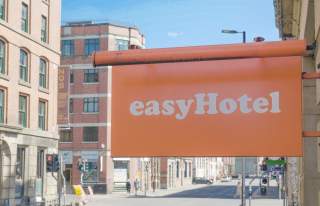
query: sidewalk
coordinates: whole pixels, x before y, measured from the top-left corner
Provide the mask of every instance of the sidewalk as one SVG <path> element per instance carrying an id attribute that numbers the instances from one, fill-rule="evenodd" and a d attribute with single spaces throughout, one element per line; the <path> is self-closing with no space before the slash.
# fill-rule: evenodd
<path id="1" fill-rule="evenodd" d="M 157 189 L 155 192 L 149 191 L 146 193 L 146 197 L 144 191 L 138 191 L 137 195 L 137 197 L 133 191 L 129 194 L 125 192 L 114 192 L 111 194 L 96 194 L 92 196 L 86 196 L 90 203 L 92 200 L 96 200 L 110 198 L 141 198 L 156 197 L 160 197 L 168 195 L 173 194 L 187 190 L 197 189 L 209 186 L 207 185 L 201 184 L 197 185 L 188 185 L 180 187 L 167 189 Z M 69 205 L 77 199 L 75 195 L 71 194 L 67 194 L 66 197 L 65 201 L 66 205 Z M 63 201 L 63 196 L 62 198 L 62 203 Z"/>
<path id="2" fill-rule="evenodd" d="M 146 194 L 146 196 L 149 197 L 160 197 L 169 195 L 177 193 L 188 190 L 197 189 L 209 186 L 204 184 L 203 184 L 200 184 L 196 185 L 187 185 L 175 188 L 163 189 L 158 189 L 154 192 L 152 191 L 148 191 Z M 139 191 L 137 194 L 137 197 L 144 197 L 145 195 L 145 193 L 143 191 Z M 135 194 L 133 193 L 131 193 L 130 196 L 127 195 L 127 197 L 131 197 L 135 197 Z"/>

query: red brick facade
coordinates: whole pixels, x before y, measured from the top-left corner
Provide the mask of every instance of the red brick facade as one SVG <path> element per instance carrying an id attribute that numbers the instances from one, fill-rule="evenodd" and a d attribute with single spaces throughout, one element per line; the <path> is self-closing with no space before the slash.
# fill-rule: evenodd
<path id="1" fill-rule="evenodd" d="M 85 54 L 86 47 L 85 43 L 86 39 L 99 39 L 99 50 L 114 50 L 118 49 L 117 40 L 126 41 L 130 44 L 136 45 L 140 48 L 144 46 L 144 39 L 137 29 L 109 24 L 93 24 L 90 22 L 82 22 L 84 23 L 69 24 L 62 27 L 61 32 L 61 46 L 62 50 L 61 67 L 64 71 L 64 78 L 60 80 L 67 84 L 66 88 L 60 89 L 60 94 L 66 93 L 72 102 L 72 107 L 66 121 L 60 121 L 59 124 L 61 129 L 60 133 L 61 139 L 59 146 L 61 153 L 65 160 L 67 170 L 66 175 L 69 184 L 80 184 L 80 172 L 77 165 L 79 159 L 86 159 L 96 165 L 97 167 L 88 179 L 88 183 L 92 183 L 94 187 L 99 184 L 103 188 L 107 188 L 110 193 L 113 176 L 112 172 L 113 164 L 110 155 L 110 149 L 108 131 L 111 122 L 108 122 L 108 98 L 112 97 L 108 89 L 108 68 L 104 67 L 94 68 L 91 64 L 91 57 Z M 98 127 L 98 137 L 97 141 L 87 142 L 84 141 L 84 127 Z M 94 112 L 84 112 L 84 99 L 89 97 L 94 98 L 98 98 L 98 111 Z M 98 75 L 98 82 L 85 82 L 85 70 L 97 69 Z M 65 113 L 69 103 L 68 98 L 59 102 L 60 105 L 64 105 L 58 112 Z M 69 48 L 64 47 L 65 41 L 73 41 L 72 55 L 66 55 Z M 72 140 L 65 141 L 64 133 L 72 132 Z M 69 84 L 69 80 L 71 75 L 73 76 L 73 82 Z M 130 174 L 130 177 L 135 175 Z"/>

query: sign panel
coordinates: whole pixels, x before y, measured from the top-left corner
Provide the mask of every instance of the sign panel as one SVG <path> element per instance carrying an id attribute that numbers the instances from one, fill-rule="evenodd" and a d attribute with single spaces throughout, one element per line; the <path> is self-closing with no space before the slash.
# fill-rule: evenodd
<path id="1" fill-rule="evenodd" d="M 112 157 L 181 156 L 302 156 L 301 103 L 301 57 L 293 56 L 291 57 L 273 57 L 172 63 L 114 66 L 112 72 Z"/>
<path id="2" fill-rule="evenodd" d="M 58 111 L 57 118 L 58 124 L 68 124 L 68 106 L 67 108 L 68 100 L 68 92 L 69 76 L 69 72 L 70 68 L 60 67 L 58 70 Z"/>

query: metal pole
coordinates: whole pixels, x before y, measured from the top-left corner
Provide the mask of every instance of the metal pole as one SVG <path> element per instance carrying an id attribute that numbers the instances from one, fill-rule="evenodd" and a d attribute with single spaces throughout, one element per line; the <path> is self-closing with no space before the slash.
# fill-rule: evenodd
<path id="1" fill-rule="evenodd" d="M 241 202 L 241 206 L 245 206 L 246 205 L 246 201 L 245 192 L 246 194 L 245 187 L 245 157 L 242 157 L 242 193 Z M 246 32 L 244 31 L 242 32 L 243 36 L 243 43 L 246 43 Z"/>
<path id="2" fill-rule="evenodd" d="M 241 206 L 245 206 L 246 204 L 245 189 L 245 157 L 242 157 L 242 189 L 241 202 Z"/>
<path id="3" fill-rule="evenodd" d="M 249 185 L 249 206 L 251 206 L 252 194 L 252 187 L 253 186 Z"/>
<path id="4" fill-rule="evenodd" d="M 145 187 L 144 188 L 145 192 L 144 190 L 145 196 L 147 196 L 147 177 L 148 179 L 147 174 L 148 176 L 147 172 L 148 168 L 148 164 L 149 163 L 145 162 L 145 175 L 144 173 L 145 179 L 145 185 L 144 183 Z"/>
<path id="5" fill-rule="evenodd" d="M 244 31 L 242 32 L 243 36 L 243 43 L 246 43 L 246 32 Z"/>

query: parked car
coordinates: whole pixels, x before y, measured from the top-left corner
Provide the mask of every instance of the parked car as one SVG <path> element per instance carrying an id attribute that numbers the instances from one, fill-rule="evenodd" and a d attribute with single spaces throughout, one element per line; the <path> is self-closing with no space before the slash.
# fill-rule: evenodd
<path id="1" fill-rule="evenodd" d="M 221 182 L 230 182 L 232 180 L 231 176 L 225 176 L 221 178 Z"/>
<path id="2" fill-rule="evenodd" d="M 212 179 L 202 178 L 193 178 L 192 183 L 195 184 L 213 184 L 213 180 Z"/>

